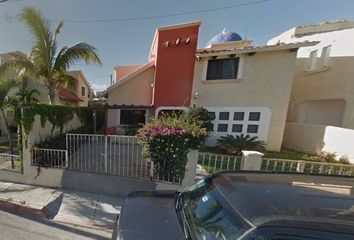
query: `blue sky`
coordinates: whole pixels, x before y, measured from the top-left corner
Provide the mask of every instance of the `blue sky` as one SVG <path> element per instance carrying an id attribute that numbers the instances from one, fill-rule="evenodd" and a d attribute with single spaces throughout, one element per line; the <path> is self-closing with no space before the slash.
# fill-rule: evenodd
<path id="1" fill-rule="evenodd" d="M 133 0 L 126 1 L 118 0 L 11 0 L 0 4 L 0 52 L 20 50 L 27 53 L 31 45 L 31 38 L 24 25 L 16 20 L 16 16 L 24 6 L 31 6 L 39 8 L 45 16 L 51 20 L 54 27 L 58 20 L 66 21 L 59 39 L 59 46 L 70 45 L 80 42 L 88 42 L 97 48 L 103 62 L 103 67 L 91 66 L 86 66 L 82 63 L 72 66 L 72 70 L 81 69 L 94 88 L 101 89 L 109 85 L 109 79 L 115 65 L 125 65 L 146 63 L 154 33 L 156 27 L 198 20 L 202 21 L 199 39 L 199 47 L 203 47 L 209 39 L 226 28 L 227 30 L 239 33 L 242 37 L 253 40 L 253 44 L 264 44 L 267 40 L 288 29 L 295 26 L 333 20 L 354 20 L 354 0 L 264 0 L 252 5 L 235 7 L 216 11 L 197 13 L 179 16 L 128 21 L 84 22 L 74 22 L 70 20 L 102 20 L 169 15 L 223 7 L 253 2 L 258 0 Z"/>

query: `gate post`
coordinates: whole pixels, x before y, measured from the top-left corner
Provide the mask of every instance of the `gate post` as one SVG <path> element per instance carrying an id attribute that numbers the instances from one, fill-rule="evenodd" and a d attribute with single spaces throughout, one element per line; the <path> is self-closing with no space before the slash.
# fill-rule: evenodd
<path id="1" fill-rule="evenodd" d="M 108 158 L 107 154 L 108 156 L 108 150 L 107 152 L 108 145 L 107 138 L 108 138 L 106 134 L 105 136 L 105 172 L 108 173 Z"/>

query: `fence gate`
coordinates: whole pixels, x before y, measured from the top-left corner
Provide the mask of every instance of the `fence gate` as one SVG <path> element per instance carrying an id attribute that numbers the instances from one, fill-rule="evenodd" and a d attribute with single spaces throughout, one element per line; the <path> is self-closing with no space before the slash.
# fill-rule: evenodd
<path id="1" fill-rule="evenodd" d="M 144 158 L 141 147 L 135 138 L 128 136 L 106 135 L 76 134 L 66 134 L 66 141 L 68 153 L 68 169 L 76 171 L 80 171 L 98 173 L 113 175 L 135 177 L 150 178 L 150 163 Z"/>

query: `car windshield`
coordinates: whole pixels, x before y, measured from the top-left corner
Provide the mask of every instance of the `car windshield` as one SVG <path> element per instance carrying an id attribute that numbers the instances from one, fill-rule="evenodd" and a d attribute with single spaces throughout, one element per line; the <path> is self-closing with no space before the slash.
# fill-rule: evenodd
<path id="1" fill-rule="evenodd" d="M 189 228 L 189 232 L 193 240 L 220 240 L 235 239 L 244 233 L 249 227 L 225 201 L 214 186 L 210 178 L 206 178 L 201 180 L 187 189 L 181 194 L 182 202 L 182 206 Z"/>

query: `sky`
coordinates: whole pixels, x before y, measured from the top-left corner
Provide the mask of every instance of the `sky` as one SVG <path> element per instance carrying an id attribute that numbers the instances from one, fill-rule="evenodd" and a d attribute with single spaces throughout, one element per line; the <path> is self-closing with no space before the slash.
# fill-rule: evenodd
<path id="1" fill-rule="evenodd" d="M 87 66 L 82 62 L 72 66 L 70 70 L 82 70 L 87 79 L 95 90 L 103 90 L 110 85 L 110 76 L 113 72 L 114 66 L 146 63 L 156 27 L 201 20 L 202 24 L 200 29 L 198 47 L 202 48 L 215 35 L 226 29 L 240 34 L 242 38 L 252 39 L 254 45 L 266 44 L 267 40 L 295 26 L 335 20 L 354 20 L 354 0 L 217 0 L 129 0 L 124 1 L 120 0 L 10 0 L 0 4 L 0 53 L 18 50 L 28 54 L 33 42 L 27 28 L 15 18 L 25 6 L 31 6 L 40 9 L 44 16 L 50 20 L 53 28 L 57 25 L 59 20 L 64 20 L 64 27 L 58 39 L 59 47 L 70 46 L 80 42 L 86 42 L 96 47 L 104 65 L 100 66 L 91 65 Z"/>

